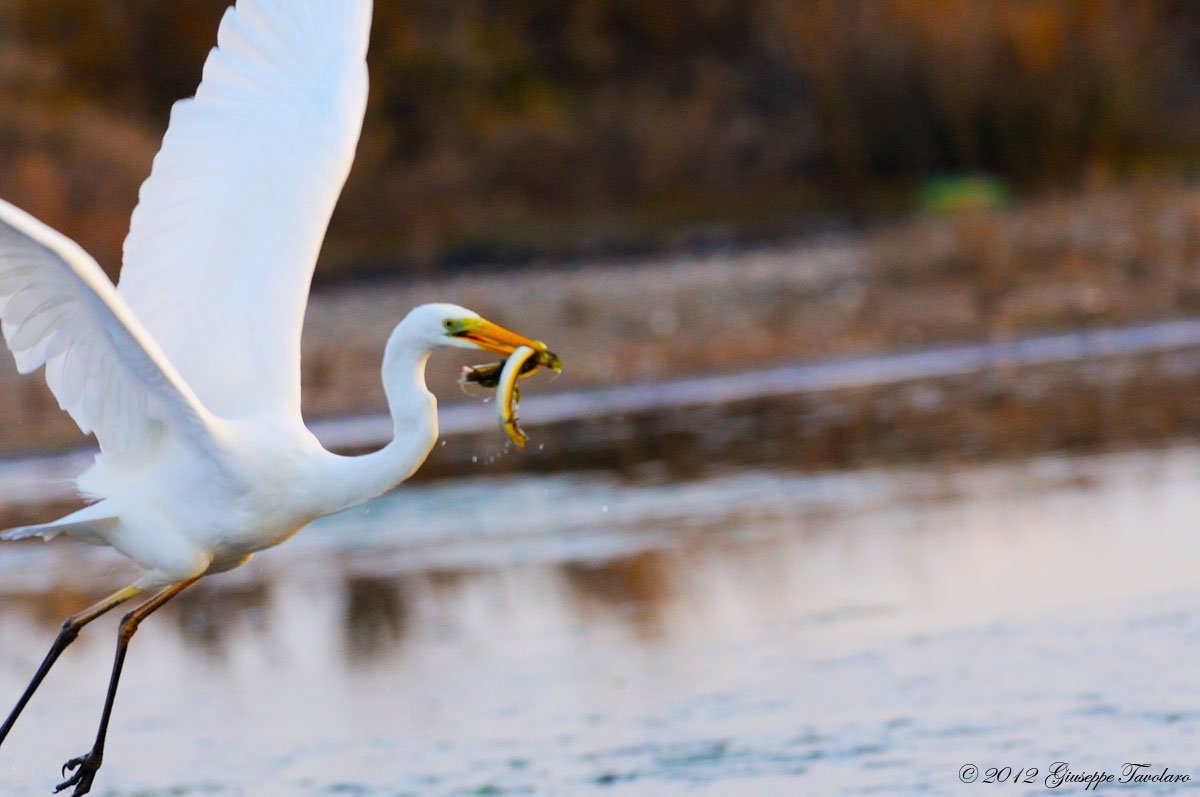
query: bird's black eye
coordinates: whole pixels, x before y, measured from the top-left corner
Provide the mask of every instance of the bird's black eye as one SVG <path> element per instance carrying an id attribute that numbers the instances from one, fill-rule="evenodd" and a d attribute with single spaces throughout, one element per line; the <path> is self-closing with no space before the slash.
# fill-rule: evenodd
<path id="1" fill-rule="evenodd" d="M 448 319 L 443 322 L 446 329 L 451 330 L 454 328 L 454 321 Z"/>

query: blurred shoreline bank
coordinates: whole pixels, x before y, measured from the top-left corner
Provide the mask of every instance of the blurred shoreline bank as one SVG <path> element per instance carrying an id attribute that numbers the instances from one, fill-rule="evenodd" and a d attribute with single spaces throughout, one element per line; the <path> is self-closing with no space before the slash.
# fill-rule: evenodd
<path id="1" fill-rule="evenodd" d="M 1089 451 L 1163 444 L 1200 434 L 1200 406 L 1191 398 L 1200 388 L 1200 318 L 1186 320 L 804 364 L 734 374 L 529 397 L 522 412 L 535 443 L 525 455 L 515 453 L 498 432 L 492 404 L 452 405 L 441 410 L 442 441 L 413 480 L 520 473 L 602 469 L 634 482 L 695 479 L 739 468 L 772 468 L 808 472 L 943 460 L 1008 459 L 1055 451 Z M 34 522 L 77 505 L 69 479 L 86 467 L 91 455 L 81 451 L 58 456 L 0 460 L 0 523 Z M 386 414 L 316 421 L 313 430 L 326 446 L 346 453 L 374 449 L 386 442 L 392 427 Z"/>
<path id="2" fill-rule="evenodd" d="M 764 369 L 789 369 L 969 344 L 999 344 L 1039 336 L 1120 328 L 1200 316 L 1200 192 L 1188 185 L 1154 183 L 948 216 L 922 216 L 871 232 L 776 248 L 650 261 L 466 272 L 440 280 L 359 284 L 316 291 L 310 303 L 304 338 L 304 408 L 312 421 L 375 416 L 386 409 L 377 369 L 390 327 L 413 305 L 428 301 L 457 301 L 510 328 L 545 339 L 563 356 L 567 369 L 557 381 L 535 376 L 526 383 L 524 418 L 537 425 L 537 400 L 571 395 L 611 397 L 613 387 L 632 386 L 649 395 L 664 383 L 722 375 L 751 384 Z M 728 400 L 631 412 L 619 407 L 539 425 L 531 457 L 507 454 L 491 419 L 495 407 L 458 392 L 458 364 L 488 359 L 440 355 L 430 364 L 429 379 L 445 413 L 484 418 L 450 436 L 421 472 L 428 477 L 493 470 L 605 467 L 628 472 L 661 469 L 681 473 L 730 462 L 816 469 L 941 456 L 1018 455 L 1062 448 L 1149 444 L 1200 432 L 1200 412 L 1188 399 L 1200 385 L 1200 344 L 1188 343 L 1098 354 L 1085 348 L 1070 357 L 1040 362 L 1006 361 L 960 373 L 933 373 L 853 385 L 827 385 Z M 10 458 L 75 450 L 83 441 L 38 377 L 20 377 L 10 362 L 0 369 L 0 456 Z"/>

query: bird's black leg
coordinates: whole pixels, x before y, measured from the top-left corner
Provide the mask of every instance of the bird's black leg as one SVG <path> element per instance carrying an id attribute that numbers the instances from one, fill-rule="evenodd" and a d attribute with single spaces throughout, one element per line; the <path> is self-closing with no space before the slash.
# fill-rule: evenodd
<path id="1" fill-rule="evenodd" d="M 24 692 L 0 728 L 0 745 L 2 745 L 8 734 L 25 707 L 44 679 L 60 655 L 77 637 L 81 629 L 93 620 L 140 593 L 140 589 L 134 586 L 130 586 L 108 597 L 79 613 L 70 617 L 62 624 L 59 633 L 45 658 Z"/>
<path id="2" fill-rule="evenodd" d="M 64 777 L 69 770 L 75 773 L 56 787 L 55 794 L 71 787 L 76 787 L 71 797 L 79 797 L 90 792 L 94 778 L 102 763 L 104 746 L 112 710 L 129 641 L 137 630 L 140 622 L 185 589 L 198 581 L 197 577 L 164 589 L 145 603 L 130 612 L 123 618 L 119 632 L 115 658 L 106 699 L 96 739 L 90 752 L 67 762 L 62 769 Z"/>

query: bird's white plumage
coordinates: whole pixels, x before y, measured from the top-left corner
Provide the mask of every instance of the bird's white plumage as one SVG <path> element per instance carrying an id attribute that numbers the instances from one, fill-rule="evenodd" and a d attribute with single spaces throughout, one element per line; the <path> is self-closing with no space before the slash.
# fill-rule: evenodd
<path id="1" fill-rule="evenodd" d="M 123 459 L 144 455 L 168 430 L 207 447 L 214 421 L 114 288 L 96 262 L 75 243 L 11 205 L 0 200 L 0 327 L 22 374 L 46 365 L 46 380 L 58 400 L 85 433 L 94 432 L 104 451 Z"/>
<path id="2" fill-rule="evenodd" d="M 366 104 L 367 76 L 365 60 L 372 8 L 370 0 L 241 0 L 221 21 L 217 47 L 209 54 L 196 97 L 176 103 L 164 141 L 134 213 L 118 290 L 207 408 L 227 418 L 270 412 L 300 419 L 300 334 L 311 277 L 324 233 L 354 156 Z"/>

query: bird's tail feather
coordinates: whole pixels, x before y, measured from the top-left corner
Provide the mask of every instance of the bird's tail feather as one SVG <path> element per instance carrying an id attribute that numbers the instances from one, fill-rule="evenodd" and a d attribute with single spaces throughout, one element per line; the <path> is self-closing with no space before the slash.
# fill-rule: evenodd
<path id="1" fill-rule="evenodd" d="M 53 522 L 13 528 L 0 532 L 0 540 L 15 541 L 38 537 L 46 541 L 50 541 L 61 534 L 66 533 L 90 543 L 106 544 L 105 532 L 111 524 L 116 522 L 114 518 L 94 518 L 83 520 L 74 520 L 72 514 Z"/>
<path id="2" fill-rule="evenodd" d="M 22 540 L 38 536 L 48 541 L 62 533 L 65 529 L 61 526 L 56 526 L 52 523 L 35 525 L 13 528 L 0 533 L 0 540 L 11 541 Z"/>

